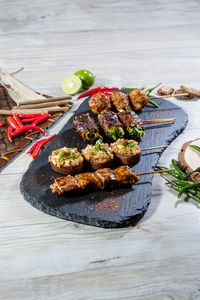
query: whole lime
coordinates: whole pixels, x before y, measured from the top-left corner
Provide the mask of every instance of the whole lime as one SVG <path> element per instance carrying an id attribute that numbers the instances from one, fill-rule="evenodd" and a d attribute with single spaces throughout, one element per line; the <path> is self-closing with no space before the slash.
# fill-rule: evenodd
<path id="1" fill-rule="evenodd" d="M 95 81 L 95 77 L 92 72 L 91 72 L 88 70 L 79 70 L 75 72 L 74 71 L 74 75 L 78 76 L 81 79 L 82 83 L 82 87 L 86 89 L 93 85 L 94 81 Z"/>

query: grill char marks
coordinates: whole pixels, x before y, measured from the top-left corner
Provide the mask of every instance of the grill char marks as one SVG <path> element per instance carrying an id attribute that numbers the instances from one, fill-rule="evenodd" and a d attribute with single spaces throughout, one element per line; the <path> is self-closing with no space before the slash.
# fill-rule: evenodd
<path id="1" fill-rule="evenodd" d="M 62 194 L 65 192 L 72 192 L 81 190 L 81 188 L 79 184 L 73 176 L 69 175 L 65 177 L 56 178 L 54 181 L 54 182 L 50 187 L 52 191 L 52 193 L 61 195 Z"/>
<path id="2" fill-rule="evenodd" d="M 88 103 L 89 106 L 92 112 L 97 115 L 102 113 L 105 109 L 107 111 L 111 110 L 112 104 L 111 106 L 111 102 L 108 96 L 105 95 L 100 93 L 101 94 L 96 94 L 91 97 Z"/>
<path id="3" fill-rule="evenodd" d="M 117 137 L 122 137 L 124 134 L 123 127 L 124 127 L 122 123 L 120 121 L 118 117 L 117 113 L 113 112 L 107 112 L 105 111 L 98 116 L 99 123 L 105 134 L 105 135 L 114 139 L 117 139 Z M 109 131 L 113 130 L 112 131 L 112 132 Z M 113 135 L 110 134 L 112 133 Z"/>
<path id="4" fill-rule="evenodd" d="M 139 89 L 135 89 L 130 92 L 128 96 L 130 101 L 130 106 L 131 104 L 132 109 L 136 111 L 141 109 L 146 105 L 148 101 L 148 97 L 143 91 Z"/>
<path id="5" fill-rule="evenodd" d="M 87 114 L 83 114 L 79 116 L 76 116 L 73 121 L 73 125 L 76 129 L 77 133 L 86 141 L 87 140 L 94 140 L 98 138 L 102 138 L 99 133 L 99 129 L 97 125 L 95 123 L 93 118 L 91 117 L 90 116 L 88 112 Z"/>
<path id="6" fill-rule="evenodd" d="M 99 178 L 95 173 L 83 173 L 76 175 L 75 178 L 79 184 L 82 190 L 95 189 L 99 190 L 100 189 L 102 188 L 102 182 Z"/>
<path id="7" fill-rule="evenodd" d="M 139 117 L 134 111 L 130 111 L 126 112 L 119 112 L 118 115 L 120 120 L 124 125 L 127 131 L 128 131 L 129 127 L 134 124 L 137 125 L 138 125 L 142 126 L 143 124 L 142 120 Z"/>
<path id="8" fill-rule="evenodd" d="M 108 188 L 112 188 L 117 186 L 118 184 L 117 180 L 116 179 L 115 172 L 112 170 L 108 168 L 105 168 L 101 169 L 95 172 L 95 174 L 99 177 L 102 182 L 103 189 Z"/>
<path id="9" fill-rule="evenodd" d="M 111 98 L 111 102 L 116 111 L 131 109 L 129 105 L 129 100 L 127 95 L 122 92 L 115 92 L 111 95 L 110 100 Z"/>

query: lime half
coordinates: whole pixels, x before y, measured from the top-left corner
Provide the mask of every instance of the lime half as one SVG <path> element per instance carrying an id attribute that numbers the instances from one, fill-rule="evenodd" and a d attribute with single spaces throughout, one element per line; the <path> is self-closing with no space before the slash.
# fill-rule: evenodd
<path id="1" fill-rule="evenodd" d="M 82 86 L 82 82 L 80 78 L 78 76 L 74 75 L 69 75 L 71 76 L 67 76 L 62 82 L 62 89 L 64 93 L 71 95 L 73 95 L 77 93 L 81 90 Z"/>
<path id="2" fill-rule="evenodd" d="M 75 72 L 74 75 L 78 76 L 82 81 L 83 88 L 87 89 L 88 88 L 92 85 L 93 85 L 93 84 L 95 80 L 95 76 L 88 70 L 79 70 Z"/>

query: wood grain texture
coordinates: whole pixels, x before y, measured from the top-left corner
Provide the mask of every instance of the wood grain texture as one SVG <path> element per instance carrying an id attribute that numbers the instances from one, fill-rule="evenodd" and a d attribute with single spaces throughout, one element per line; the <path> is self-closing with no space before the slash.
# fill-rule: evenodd
<path id="1" fill-rule="evenodd" d="M 199 230 L 200 210 L 191 203 L 178 202 L 175 193 L 170 190 L 159 175 L 154 176 L 152 201 L 146 214 L 137 226 L 123 229 L 104 229 L 78 225 L 43 214 L 26 203 L 19 193 L 19 183 L 22 175 L 32 159 L 24 152 L 9 165 L 0 175 L 0 260 L 1 264 L 0 281 L 0 299 L 90 299 L 139 299 L 143 300 L 172 299 L 200 300 L 199 281 L 199 255 L 200 249 Z M 0 4 L 0 55 L 3 66 L 11 72 L 22 66 L 26 69 L 15 76 L 33 88 L 53 96 L 63 96 L 60 86 L 63 77 L 81 68 L 91 69 L 96 74 L 96 85 L 105 84 L 135 86 L 152 86 L 159 82 L 176 88 L 181 84 L 199 88 L 200 68 L 199 36 L 200 28 L 200 4 L 198 0 L 141 1 L 93 0 L 57 1 L 37 0 L 33 1 L 17 0 L 10 1 L 2 0 Z M 176 157 L 183 143 L 199 137 L 199 101 L 182 101 L 171 98 L 171 100 L 186 110 L 190 119 L 186 129 L 161 156 L 160 163 L 168 166 L 172 157 Z M 49 135 L 59 131 L 78 107 L 75 100 L 73 109 L 49 131 Z"/>

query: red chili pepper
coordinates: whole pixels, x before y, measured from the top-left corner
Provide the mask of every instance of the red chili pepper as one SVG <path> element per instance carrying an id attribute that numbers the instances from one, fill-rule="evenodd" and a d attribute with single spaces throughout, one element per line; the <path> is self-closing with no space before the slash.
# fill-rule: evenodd
<path id="1" fill-rule="evenodd" d="M 42 116 L 42 114 L 19 114 L 19 117 L 22 118 L 26 119 L 27 118 L 34 118 Z"/>
<path id="2" fill-rule="evenodd" d="M 47 120 L 47 119 L 51 117 L 51 114 L 47 113 L 43 115 L 39 118 L 35 120 L 32 124 L 33 125 L 37 125 L 42 123 Z"/>
<path id="3" fill-rule="evenodd" d="M 12 137 L 13 127 L 9 126 L 8 128 L 7 135 L 10 142 L 12 143 Z"/>
<path id="4" fill-rule="evenodd" d="M 19 127 L 23 127 L 24 125 L 23 124 L 16 113 L 14 113 L 12 114 L 14 119 Z"/>
<path id="5" fill-rule="evenodd" d="M 4 126 L 4 123 L 0 121 L 0 127 Z"/>
<path id="6" fill-rule="evenodd" d="M 44 146 L 46 143 L 47 143 L 57 135 L 55 134 L 53 134 L 53 135 L 47 138 L 40 141 L 39 142 L 41 143 L 35 143 L 37 144 L 34 149 L 32 153 L 32 157 L 35 158 L 38 156 L 41 150 Z"/>
<path id="7" fill-rule="evenodd" d="M 33 151 L 36 147 L 39 143 L 40 144 L 42 140 L 37 141 L 33 146 L 32 144 L 32 146 L 26 153 L 28 154 L 33 152 Z"/>
<path id="8" fill-rule="evenodd" d="M 112 87 L 100 86 L 102 87 L 98 87 L 87 91 L 81 94 L 77 97 L 77 99 L 81 99 L 80 98 L 88 96 L 92 94 L 93 93 L 97 93 L 105 90 L 120 89 L 117 87 Z"/>
<path id="9" fill-rule="evenodd" d="M 33 129 L 31 130 L 36 130 L 40 132 L 45 136 L 45 133 L 43 129 L 37 126 L 31 125 L 26 125 L 21 128 L 16 129 L 12 134 L 13 138 L 14 137 L 27 132 L 28 130 Z"/>
<path id="10" fill-rule="evenodd" d="M 113 94 L 114 92 L 115 91 L 110 91 L 106 90 L 101 92 L 102 93 L 109 96 Z"/>
<path id="11" fill-rule="evenodd" d="M 39 117 L 29 118 L 27 118 L 20 120 L 24 123 L 31 123 L 35 121 L 36 120 L 42 116 L 37 116 Z"/>
<path id="12" fill-rule="evenodd" d="M 21 128 L 19 126 L 13 118 L 14 117 L 9 116 L 7 119 L 7 121 L 11 127 L 12 127 L 17 130 L 17 129 Z"/>

